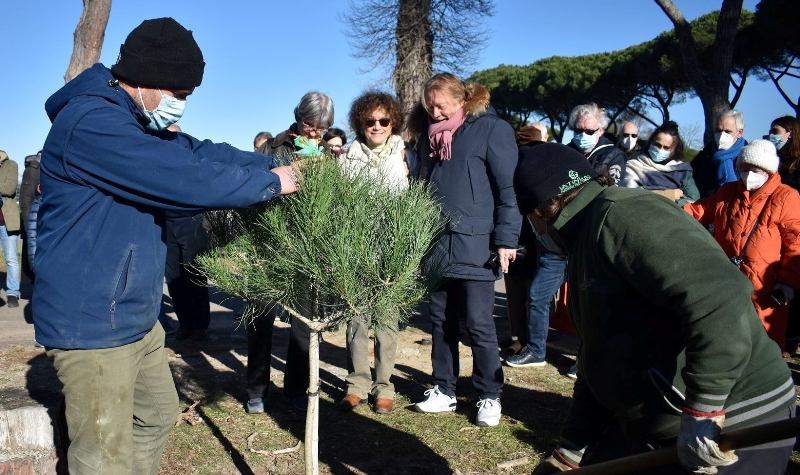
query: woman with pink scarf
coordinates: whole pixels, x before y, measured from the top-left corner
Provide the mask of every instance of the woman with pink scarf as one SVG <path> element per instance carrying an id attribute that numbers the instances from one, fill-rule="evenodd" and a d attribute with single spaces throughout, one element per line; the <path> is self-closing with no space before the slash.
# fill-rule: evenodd
<path id="1" fill-rule="evenodd" d="M 476 424 L 480 426 L 497 426 L 501 415 L 500 396 L 503 380 L 493 316 L 495 282 L 514 259 L 521 223 L 513 188 L 513 177 L 518 153 L 513 129 L 489 107 L 489 93 L 482 85 L 464 82 L 449 73 L 436 74 L 426 83 L 416 121 L 419 134 L 417 152 L 420 162 L 418 178 L 429 183 L 445 214 L 447 228 L 435 245 L 427 264 L 441 272 L 443 277 L 438 289 L 430 293 L 430 315 L 432 323 L 432 351 L 433 387 L 425 392 L 426 399 L 415 405 L 416 410 L 426 413 L 448 412 L 456 410 L 455 388 L 459 372 L 459 319 L 464 318 L 473 354 L 473 384 L 479 396 Z"/>

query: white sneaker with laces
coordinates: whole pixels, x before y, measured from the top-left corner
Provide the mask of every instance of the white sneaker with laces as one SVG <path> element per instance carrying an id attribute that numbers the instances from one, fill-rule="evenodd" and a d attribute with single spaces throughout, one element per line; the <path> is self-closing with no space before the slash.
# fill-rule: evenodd
<path id="1" fill-rule="evenodd" d="M 476 424 L 481 427 L 493 427 L 498 425 L 501 417 L 501 404 L 499 398 L 495 399 L 486 398 L 484 399 L 480 399 L 477 403 L 478 410 L 476 420 Z"/>
<path id="2" fill-rule="evenodd" d="M 455 411 L 457 403 L 456 398 L 445 394 L 440 391 L 437 384 L 427 391 L 423 394 L 428 397 L 424 400 L 415 404 L 415 408 L 418 412 L 429 413 L 450 412 Z"/>

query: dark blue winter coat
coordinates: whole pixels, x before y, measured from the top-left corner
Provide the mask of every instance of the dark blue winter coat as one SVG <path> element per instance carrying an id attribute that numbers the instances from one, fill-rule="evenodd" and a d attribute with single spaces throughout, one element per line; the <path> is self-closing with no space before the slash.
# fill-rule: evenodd
<path id="1" fill-rule="evenodd" d="M 37 278 L 32 300 L 37 341 L 49 348 L 80 349 L 118 347 L 141 339 L 156 323 L 162 296 L 165 260 L 163 210 L 199 210 L 205 208 L 244 207 L 269 200 L 280 193 L 280 179 L 269 170 L 275 165 L 271 158 L 207 141 L 200 141 L 184 133 L 150 133 L 143 128 L 148 121 L 127 92 L 120 88 L 107 68 L 99 63 L 76 77 L 47 100 L 45 107 L 52 125 L 44 146 L 41 167 L 42 198 L 35 261 Z"/>
<path id="2" fill-rule="evenodd" d="M 626 175 L 626 156 L 624 152 L 617 147 L 605 136 L 601 136 L 595 146 L 589 153 L 585 153 L 576 146 L 574 142 L 570 141 L 567 145 L 577 151 L 585 155 L 587 159 L 596 172 L 601 175 L 608 175 L 611 179 L 614 185 L 618 185 L 620 180 Z"/>
<path id="3" fill-rule="evenodd" d="M 430 260 L 432 265 L 439 266 L 445 277 L 472 280 L 494 280 L 500 277 L 497 268 L 490 263 L 491 253 L 498 248 L 516 248 L 521 226 L 521 217 L 513 188 L 513 176 L 517 164 L 518 154 L 514 131 L 508 123 L 499 118 L 491 108 L 484 112 L 478 105 L 467 102 L 464 106 L 467 117 L 463 125 L 456 130 L 452 142 L 452 159 L 443 161 L 431 157 L 427 132 L 421 133 L 418 144 L 418 155 L 420 162 L 420 178 L 431 183 L 435 197 L 441 204 L 448 224 L 446 230 L 436 243 Z"/>

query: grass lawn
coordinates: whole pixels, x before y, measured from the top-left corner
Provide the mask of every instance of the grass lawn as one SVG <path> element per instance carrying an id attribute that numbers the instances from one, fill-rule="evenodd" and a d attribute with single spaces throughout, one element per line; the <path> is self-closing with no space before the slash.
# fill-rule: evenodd
<path id="1" fill-rule="evenodd" d="M 320 406 L 320 460 L 322 473 L 529 473 L 544 453 L 549 452 L 557 438 L 562 418 L 568 408 L 573 382 L 558 372 L 572 364 L 569 358 L 557 355 L 552 360 L 556 364 L 534 369 L 504 368 L 506 381 L 503 397 L 503 418 L 498 428 L 478 428 L 474 423 L 476 396 L 467 375 L 471 374 L 471 353 L 468 347 L 461 346 L 461 378 L 459 382 L 459 406 L 456 413 L 431 415 L 417 413 L 409 409 L 412 402 L 421 398 L 430 380 L 430 347 L 420 343 L 428 334 L 413 327 L 402 332 L 394 381 L 398 392 L 395 411 L 388 415 L 377 415 L 365 404 L 350 413 L 341 412 L 334 404 L 344 395 L 344 331 L 327 334 L 322 346 L 322 396 Z M 269 451 L 295 447 L 303 437 L 305 413 L 289 406 L 281 397 L 282 373 L 274 370 L 265 414 L 249 415 L 243 410 L 244 391 L 243 387 L 244 355 L 236 351 L 181 351 L 178 347 L 170 360 L 181 395 L 181 407 L 189 411 L 172 432 L 162 463 L 162 474 L 210 474 L 229 473 L 262 474 L 294 474 L 303 472 L 302 446 L 295 452 L 277 455 L 263 455 L 250 450 Z M 286 329 L 276 328 L 274 355 L 284 355 Z M 517 465 L 507 470 L 498 469 L 497 464 L 516 460 Z M 283 361 L 273 357 L 273 366 L 282 369 Z M 201 401 L 193 408 L 188 407 L 195 401 Z"/>

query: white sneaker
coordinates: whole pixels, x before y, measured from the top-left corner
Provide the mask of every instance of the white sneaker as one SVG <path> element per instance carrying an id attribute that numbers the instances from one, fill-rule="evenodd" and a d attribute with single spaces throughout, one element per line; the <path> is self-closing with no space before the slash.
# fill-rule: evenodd
<path id="1" fill-rule="evenodd" d="M 455 397 L 448 396 L 440 391 L 437 384 L 433 388 L 426 390 L 424 394 L 428 398 L 414 405 L 416 411 L 426 413 L 452 412 L 456 410 L 457 401 Z"/>
<path id="2" fill-rule="evenodd" d="M 476 425 L 483 427 L 493 427 L 498 425 L 501 417 L 501 404 L 499 398 L 493 399 L 485 398 L 487 399 L 480 399 L 477 403 L 478 410 L 476 420 Z"/>

